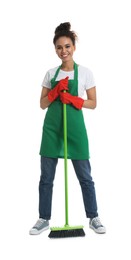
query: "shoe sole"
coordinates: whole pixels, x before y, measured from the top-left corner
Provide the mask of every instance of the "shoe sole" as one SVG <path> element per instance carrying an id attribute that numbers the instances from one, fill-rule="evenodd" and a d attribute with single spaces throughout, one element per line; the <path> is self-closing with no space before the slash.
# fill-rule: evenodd
<path id="1" fill-rule="evenodd" d="M 49 227 L 50 226 L 46 227 L 40 230 L 36 230 L 36 229 L 29 231 L 29 234 L 32 235 L 37 235 L 43 232 L 44 231 L 49 229 Z"/>

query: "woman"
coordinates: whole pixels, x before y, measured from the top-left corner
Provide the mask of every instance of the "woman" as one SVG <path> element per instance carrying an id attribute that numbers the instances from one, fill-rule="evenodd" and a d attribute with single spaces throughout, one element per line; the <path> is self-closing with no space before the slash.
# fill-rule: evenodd
<path id="1" fill-rule="evenodd" d="M 56 29 L 53 41 L 57 55 L 62 62 L 61 66 L 49 70 L 46 74 L 42 83 L 42 91 L 40 101 L 40 105 L 42 109 L 48 108 L 44 121 L 41 145 L 40 149 L 41 161 L 41 175 L 39 185 L 39 219 L 30 231 L 30 234 L 38 234 L 49 228 L 49 221 L 51 217 L 52 192 L 54 179 L 58 158 L 64 158 L 63 139 L 63 111 L 62 113 L 63 103 L 67 105 L 67 122 L 68 128 L 67 132 L 68 148 L 68 159 L 71 159 L 78 179 L 81 186 L 85 210 L 86 216 L 89 220 L 89 227 L 98 233 L 105 233 L 106 231 L 104 226 L 102 225 L 98 216 L 97 208 L 97 204 L 94 183 L 91 176 L 91 169 L 89 159 L 88 139 L 82 112 L 82 108 L 93 109 L 96 107 L 96 89 L 92 73 L 89 69 L 75 63 L 73 59 L 73 55 L 76 48 L 75 44 L 77 37 L 74 31 L 70 30 L 71 25 L 67 22 L 59 25 Z M 87 98 L 85 101 L 82 97 L 86 90 Z"/>

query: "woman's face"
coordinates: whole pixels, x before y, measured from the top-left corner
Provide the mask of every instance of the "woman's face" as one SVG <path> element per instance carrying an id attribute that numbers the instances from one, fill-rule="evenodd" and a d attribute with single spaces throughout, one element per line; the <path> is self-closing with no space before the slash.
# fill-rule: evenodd
<path id="1" fill-rule="evenodd" d="M 60 37 L 56 42 L 55 45 L 55 49 L 58 56 L 62 61 L 62 62 L 66 62 L 72 60 L 73 54 L 75 50 L 75 46 L 73 44 L 71 39 L 65 36 Z"/>

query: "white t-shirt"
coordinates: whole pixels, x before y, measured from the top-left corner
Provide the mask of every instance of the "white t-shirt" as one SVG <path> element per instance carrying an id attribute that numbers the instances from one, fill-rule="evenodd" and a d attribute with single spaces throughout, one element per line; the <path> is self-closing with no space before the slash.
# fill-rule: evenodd
<path id="1" fill-rule="evenodd" d="M 84 94 L 85 91 L 95 86 L 95 82 L 92 71 L 89 69 L 80 65 L 78 67 L 78 96 L 82 98 Z M 55 67 L 47 71 L 47 72 L 42 82 L 42 87 L 45 87 L 51 89 L 51 80 L 54 76 L 58 68 L 59 67 Z M 64 71 L 60 69 L 59 74 L 57 76 L 56 81 L 58 81 L 67 77 L 68 75 L 69 79 L 74 79 L 74 70 L 72 71 Z"/>

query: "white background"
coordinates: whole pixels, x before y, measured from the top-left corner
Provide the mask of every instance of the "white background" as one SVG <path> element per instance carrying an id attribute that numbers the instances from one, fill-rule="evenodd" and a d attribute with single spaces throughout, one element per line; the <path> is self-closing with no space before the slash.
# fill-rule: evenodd
<path id="1" fill-rule="evenodd" d="M 130 93 L 131 81 L 130 77 L 131 59 L 131 50 L 130 27 L 131 21 L 129 1 L 125 0 L 89 0 L 73 1 L 69 0 L 63 1 L 57 0 L 53 1 L 31 0 L 2 0 L 0 4 L 0 120 L 0 213 L 1 225 L 0 229 L 1 247 L 0 254 L 2 254 L 1 259 L 44 259 L 46 254 L 46 259 L 65 259 L 73 257 L 73 259 L 99 259 L 104 260 L 120 258 L 127 259 L 131 258 L 129 243 L 131 210 L 130 209 L 130 174 L 131 170 L 130 161 L 131 133 L 130 118 Z M 38 185 L 40 173 L 39 150 L 43 120 L 46 112 L 39 109 L 39 101 L 42 81 L 46 71 L 50 68 L 61 64 L 55 53 L 52 42 L 55 28 L 62 22 L 69 21 L 78 35 L 79 39 L 74 57 L 76 62 L 91 69 L 96 79 L 98 106 L 94 111 L 84 110 L 85 120 L 90 142 L 92 174 L 96 187 L 98 206 L 100 218 L 107 229 L 107 235 L 98 235 L 89 229 L 84 210 L 80 188 L 72 166 L 69 161 L 69 205 L 70 225 L 76 225 L 83 224 L 86 234 L 85 238 L 51 240 L 48 238 L 49 230 L 39 236 L 29 236 L 29 230 L 38 218 Z M 59 160 L 55 181 L 51 225 L 60 226 L 64 224 L 64 198 L 63 161 Z"/>

